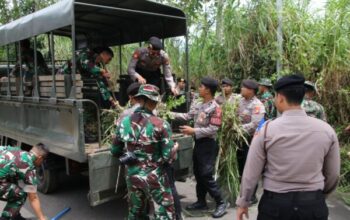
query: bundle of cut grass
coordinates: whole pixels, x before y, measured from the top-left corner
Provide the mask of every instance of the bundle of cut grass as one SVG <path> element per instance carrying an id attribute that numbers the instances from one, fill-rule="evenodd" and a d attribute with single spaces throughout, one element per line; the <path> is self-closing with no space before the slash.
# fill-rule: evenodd
<path id="1" fill-rule="evenodd" d="M 112 137 L 115 131 L 116 126 L 115 123 L 117 119 L 118 119 L 120 115 L 124 110 L 124 108 L 120 106 L 115 107 L 117 108 L 111 109 L 103 109 L 101 115 L 101 116 L 102 144 L 104 146 L 110 146 L 112 141 Z"/>
<path id="2" fill-rule="evenodd" d="M 227 199 L 233 203 L 239 192 L 240 185 L 236 152 L 241 143 L 247 141 L 245 137 L 245 133 L 242 129 L 241 123 L 239 117 L 237 113 L 238 106 L 239 100 L 238 102 L 239 97 L 237 97 L 234 102 L 236 104 L 226 103 L 222 106 L 223 113 L 222 118 L 222 126 L 219 135 L 219 139 L 220 151 L 217 164 L 217 173 L 218 179 L 224 191 L 227 191 L 229 195 Z"/>

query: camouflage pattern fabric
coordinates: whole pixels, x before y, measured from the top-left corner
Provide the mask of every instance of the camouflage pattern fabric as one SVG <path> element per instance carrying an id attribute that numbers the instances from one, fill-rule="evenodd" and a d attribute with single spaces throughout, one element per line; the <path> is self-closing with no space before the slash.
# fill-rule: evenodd
<path id="1" fill-rule="evenodd" d="M 27 195 L 22 188 L 17 185 L 19 180 L 23 181 L 25 185 L 32 185 L 36 186 L 38 182 L 36 175 L 35 167 L 33 163 L 35 156 L 29 152 L 23 151 L 18 147 L 12 147 L 0 146 L 0 199 L 7 201 L 7 203 L 2 213 L 2 217 L 10 219 L 18 214 L 22 206 L 26 200 Z"/>
<path id="2" fill-rule="evenodd" d="M 104 101 L 105 101 L 109 100 L 112 96 L 110 91 L 109 90 L 101 73 L 102 70 L 105 69 L 105 66 L 102 62 L 98 63 L 95 62 L 98 56 L 99 55 L 88 49 L 84 49 L 86 50 L 78 51 L 76 54 L 77 72 L 86 78 L 95 78 L 97 82 L 98 87 Z M 71 74 L 72 68 L 72 63 L 69 59 L 69 61 L 63 65 L 59 73 L 64 74 Z"/>
<path id="3" fill-rule="evenodd" d="M 309 116 L 320 119 L 324 121 L 327 121 L 325 112 L 323 106 L 315 101 L 308 99 L 304 99 L 301 106 L 302 106 L 303 110 L 304 109 L 308 116 Z"/>
<path id="4" fill-rule="evenodd" d="M 264 104 L 266 113 L 265 114 L 265 119 L 272 119 L 276 117 L 277 113 L 277 111 L 274 104 L 274 96 L 268 91 L 264 93 L 259 97 L 260 101 Z"/>
<path id="5" fill-rule="evenodd" d="M 172 134 L 169 123 L 155 116 L 149 111 L 142 108 L 137 108 L 133 114 L 125 117 L 118 124 L 115 133 L 116 137 L 113 141 L 111 151 L 113 155 L 122 155 L 124 148 L 124 142 L 128 151 L 134 153 L 137 158 L 137 163 L 127 166 L 127 176 L 126 181 L 129 194 L 129 210 L 128 219 L 147 219 L 146 206 L 151 199 L 154 203 L 155 219 L 174 219 L 175 217 L 172 193 L 163 165 L 171 160 L 171 154 L 174 143 L 170 138 Z"/>

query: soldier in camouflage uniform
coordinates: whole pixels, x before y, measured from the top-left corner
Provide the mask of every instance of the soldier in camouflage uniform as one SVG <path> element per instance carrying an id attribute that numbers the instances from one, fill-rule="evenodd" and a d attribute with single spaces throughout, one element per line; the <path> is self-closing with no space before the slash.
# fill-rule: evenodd
<path id="1" fill-rule="evenodd" d="M 143 105 L 139 108 L 131 115 L 124 117 L 116 129 L 115 136 L 111 149 L 112 155 L 119 156 L 123 154 L 124 144 L 126 148 L 126 153 L 120 159 L 121 163 L 127 164 L 127 175 L 126 179 L 129 196 L 129 210 L 128 219 L 147 219 L 146 205 L 151 198 L 154 202 L 155 214 L 155 219 L 175 219 L 173 196 L 169 185 L 168 178 L 162 166 L 167 162 L 171 161 L 173 151 L 174 143 L 171 139 L 172 132 L 169 123 L 153 115 L 152 112 L 160 100 L 159 89 L 153 85 L 145 84 L 140 87 L 139 92 L 136 96 L 143 99 Z"/>
<path id="2" fill-rule="evenodd" d="M 275 118 L 277 115 L 277 113 L 274 102 L 274 97 L 270 90 L 272 86 L 272 84 L 270 80 L 266 78 L 264 78 L 259 81 L 259 97 L 258 97 L 263 104 L 264 104 L 266 113 L 265 114 L 265 118 L 266 120 Z"/>
<path id="3" fill-rule="evenodd" d="M 241 87 L 241 98 L 239 103 L 238 112 L 242 125 L 243 130 L 246 132 L 246 138 L 248 143 L 242 141 L 242 143 L 237 143 L 240 145 L 237 151 L 237 158 L 239 173 L 240 177 L 242 177 L 244 168 L 248 153 L 249 149 L 249 145 L 257 128 L 259 124 L 264 118 L 265 112 L 265 108 L 261 101 L 255 96 L 258 90 L 258 84 L 255 80 L 251 80 L 243 80 Z M 250 202 L 253 204 L 257 202 L 255 191 L 253 195 Z"/>
<path id="4" fill-rule="evenodd" d="M 325 112 L 323 106 L 317 102 L 313 100 L 312 100 L 316 93 L 316 89 L 315 84 L 309 81 L 305 81 L 305 85 L 304 83 L 305 89 L 305 96 L 301 106 L 304 109 L 308 116 L 309 116 L 320 119 L 324 121 L 327 121 Z"/>
<path id="5" fill-rule="evenodd" d="M 30 47 L 30 43 L 29 39 L 25 39 L 25 40 L 20 41 L 21 55 L 22 65 L 24 63 L 25 67 L 23 70 L 24 76 L 26 82 L 32 81 L 33 77 L 35 73 L 34 64 L 34 50 Z M 50 72 L 44 60 L 43 56 L 40 51 L 36 51 L 37 59 L 37 71 L 38 75 L 46 75 L 50 73 Z M 11 73 L 12 76 L 19 77 L 20 75 L 20 68 L 19 64 L 17 64 Z"/>
<path id="6" fill-rule="evenodd" d="M 30 152 L 22 151 L 20 147 L 0 146 L 0 199 L 7 201 L 7 203 L 1 215 L 0 220 L 12 219 L 17 220 L 26 219 L 21 216 L 19 211 L 25 202 L 28 195 L 30 203 L 36 214 L 39 220 L 44 220 L 45 218 L 41 209 L 40 202 L 37 193 L 37 188 L 38 180 L 36 176 L 36 172 L 35 167 L 39 167 L 48 153 L 48 152 L 43 144 L 37 144 L 32 148 Z M 22 180 L 25 184 L 22 189 L 18 184 L 18 180 Z"/>
<path id="7" fill-rule="evenodd" d="M 162 43 L 160 39 L 156 37 L 151 37 L 149 40 L 149 46 L 146 48 L 142 48 L 136 49 L 130 61 L 127 72 L 132 79 L 137 81 L 142 84 L 148 83 L 156 86 L 162 89 L 161 75 L 162 76 L 160 68 L 162 65 L 163 69 L 163 73 L 166 81 L 173 94 L 177 96 L 177 92 L 174 80 L 172 75 L 170 63 L 168 55 L 163 49 Z M 162 94 L 165 91 L 161 91 Z"/>
<path id="8" fill-rule="evenodd" d="M 233 81 L 229 79 L 226 78 L 222 80 L 221 85 L 223 92 L 222 90 L 222 94 L 221 94 L 215 98 L 215 101 L 220 105 L 224 104 L 226 102 L 233 104 L 237 96 L 237 94 L 233 93 Z"/>
<path id="9" fill-rule="evenodd" d="M 195 136 L 195 144 L 193 154 L 193 169 L 197 184 L 196 185 L 197 202 L 193 203 L 185 208 L 191 210 L 207 209 L 206 194 L 208 193 L 216 200 L 216 208 L 212 216 L 216 218 L 222 217 L 226 212 L 227 204 L 223 199 L 218 184 L 213 176 L 214 172 L 216 159 L 219 151 L 219 147 L 216 141 L 217 132 L 221 125 L 222 113 L 220 106 L 215 101 L 214 96 L 218 86 L 218 82 L 212 78 L 206 77 L 201 80 L 201 85 L 199 89 L 199 94 L 203 101 L 202 103 L 194 104 L 188 113 L 172 113 L 172 117 L 176 120 L 180 120 L 187 121 L 194 120 L 194 127 L 186 126 L 180 126 L 180 130 L 183 134 Z"/>
<path id="10" fill-rule="evenodd" d="M 92 50 L 86 49 L 77 52 L 76 57 L 76 66 L 78 74 L 81 74 L 83 78 L 95 78 L 103 101 L 108 102 L 113 106 L 117 105 L 116 100 L 115 101 L 111 92 L 108 88 L 108 81 L 112 74 L 106 69 L 106 65 L 110 62 L 114 55 L 113 51 L 107 47 L 98 47 Z M 58 73 L 62 74 L 71 74 L 72 69 L 72 65 L 71 61 L 66 62 Z"/>

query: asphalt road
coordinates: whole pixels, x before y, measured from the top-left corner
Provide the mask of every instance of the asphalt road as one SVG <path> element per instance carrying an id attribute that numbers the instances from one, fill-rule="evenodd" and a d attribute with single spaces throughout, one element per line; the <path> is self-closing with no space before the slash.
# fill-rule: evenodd
<path id="1" fill-rule="evenodd" d="M 125 199 L 121 199 L 109 202 L 93 208 L 90 207 L 86 196 L 88 191 L 88 178 L 83 176 L 76 176 L 64 180 L 60 186 L 60 190 L 52 194 L 47 195 L 39 194 L 40 198 L 45 215 L 51 218 L 65 208 L 70 206 L 71 210 L 59 220 L 75 220 L 79 219 L 84 220 L 119 220 L 126 219 L 127 213 L 127 203 Z M 334 195 L 329 198 L 327 202 L 330 212 L 330 220 L 348 220 L 350 215 L 350 207 L 345 206 L 341 200 Z M 195 200 L 195 184 L 192 180 L 188 179 L 185 183 L 177 182 L 177 187 L 179 192 L 182 196 L 181 202 L 184 207 Z M 211 219 L 210 213 L 206 212 L 201 212 L 197 213 L 191 213 L 191 217 L 185 217 L 185 219 L 193 220 L 206 219 Z M 21 211 L 22 215 L 25 217 L 35 219 L 33 212 L 28 202 L 27 202 Z M 229 208 L 227 213 L 221 220 L 231 220 L 235 219 L 235 208 Z M 250 219 L 256 219 L 257 211 L 257 206 L 250 207 Z M 0 208 L 2 209 L 6 203 L 0 201 Z M 213 203 L 209 203 L 209 206 L 213 209 L 216 205 Z"/>

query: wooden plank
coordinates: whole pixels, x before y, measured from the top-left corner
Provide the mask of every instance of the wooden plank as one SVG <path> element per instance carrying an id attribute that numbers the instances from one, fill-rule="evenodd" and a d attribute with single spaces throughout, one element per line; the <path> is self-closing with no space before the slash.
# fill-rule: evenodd
<path id="1" fill-rule="evenodd" d="M 45 97 L 51 97 L 51 92 L 40 92 L 40 96 Z M 56 93 L 56 97 L 59 98 L 66 98 L 66 97 L 65 93 Z M 79 93 L 75 95 L 77 96 L 75 97 L 79 98 L 83 98 L 83 94 L 81 93 Z"/>
<path id="2" fill-rule="evenodd" d="M 48 87 L 52 86 L 53 82 L 52 84 L 52 81 L 42 81 L 38 83 L 40 84 L 39 85 L 43 87 Z M 61 81 L 57 81 L 56 84 L 56 86 L 65 86 L 65 82 Z M 76 81 L 76 86 L 79 87 L 79 86 L 82 87 L 83 85 L 83 81 Z"/>
<path id="3" fill-rule="evenodd" d="M 53 79 L 51 75 L 46 75 L 48 76 L 39 76 L 39 81 L 52 81 L 52 79 Z M 66 76 L 62 74 L 60 75 L 55 75 L 55 80 L 60 81 L 64 81 L 64 76 Z M 76 80 L 81 80 L 81 76 L 80 74 L 76 74 Z"/>
<path id="4" fill-rule="evenodd" d="M 10 91 L 16 91 L 16 86 L 11 86 L 10 89 Z M 0 90 L 3 91 L 7 91 L 7 87 L 1 87 Z M 25 91 L 29 90 L 28 87 L 23 87 L 23 91 Z"/>
<path id="5" fill-rule="evenodd" d="M 8 78 L 6 77 L 2 77 L 1 80 L 1 82 L 8 82 Z M 16 82 L 16 78 L 11 77 L 10 80 L 11 78 L 10 82 Z"/>
<path id="6" fill-rule="evenodd" d="M 51 89 L 53 88 L 49 87 L 40 87 L 40 92 L 51 92 Z M 65 87 L 56 87 L 56 92 L 58 92 L 65 93 L 66 89 L 65 91 Z M 76 93 L 81 93 L 82 89 L 81 87 L 76 87 Z"/>

